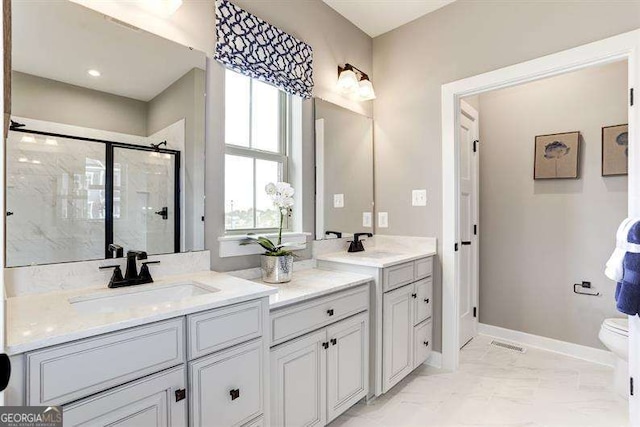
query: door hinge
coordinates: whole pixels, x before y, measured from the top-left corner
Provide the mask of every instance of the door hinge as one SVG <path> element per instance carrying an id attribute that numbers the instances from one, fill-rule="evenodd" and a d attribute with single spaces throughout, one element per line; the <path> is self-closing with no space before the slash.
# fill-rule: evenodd
<path id="1" fill-rule="evenodd" d="M 473 151 L 474 153 L 477 152 L 479 144 L 479 140 L 474 140 L 473 143 Z"/>
<path id="2" fill-rule="evenodd" d="M 476 318 L 477 316 L 477 307 L 473 307 L 473 317 Z"/>
<path id="3" fill-rule="evenodd" d="M 630 88 L 630 106 L 633 106 L 634 104 L 634 88 Z"/>
<path id="4" fill-rule="evenodd" d="M 477 224 L 474 224 L 473 229 L 473 234 L 476 235 L 477 235 Z"/>
<path id="5" fill-rule="evenodd" d="M 454 251 L 458 252 L 456 251 L 458 251 L 458 243 L 455 243 L 454 246 Z"/>
<path id="6" fill-rule="evenodd" d="M 634 394 L 634 384 L 633 377 L 630 377 L 630 395 L 633 396 Z"/>

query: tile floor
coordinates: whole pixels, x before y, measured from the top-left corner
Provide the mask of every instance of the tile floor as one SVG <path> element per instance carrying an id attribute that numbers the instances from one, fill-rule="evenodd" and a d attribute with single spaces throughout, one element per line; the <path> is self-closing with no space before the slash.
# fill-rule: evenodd
<path id="1" fill-rule="evenodd" d="M 389 392 L 368 405 L 361 402 L 330 424 L 331 427 L 432 426 L 597 426 L 615 427 L 628 425 L 627 401 L 611 390 L 612 368 L 529 347 L 524 354 L 489 345 L 492 338 L 479 335 L 461 351 L 460 371 L 452 373 L 425 366 L 417 369 Z"/>

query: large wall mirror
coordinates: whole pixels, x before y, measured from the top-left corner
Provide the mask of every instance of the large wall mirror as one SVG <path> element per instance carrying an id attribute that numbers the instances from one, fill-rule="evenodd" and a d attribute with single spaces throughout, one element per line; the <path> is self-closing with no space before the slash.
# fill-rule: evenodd
<path id="1" fill-rule="evenodd" d="M 373 126 L 372 119 L 321 99 L 314 99 L 316 178 L 316 239 L 347 237 L 357 232 L 373 232 L 374 193 L 373 152 Z"/>
<path id="2" fill-rule="evenodd" d="M 108 258 L 113 256 L 112 244 L 156 254 L 204 249 L 204 162 L 205 54 L 156 36 L 68 1 L 32 2 L 15 0 L 12 4 L 12 123 L 6 143 L 6 266 L 17 266 Z"/>

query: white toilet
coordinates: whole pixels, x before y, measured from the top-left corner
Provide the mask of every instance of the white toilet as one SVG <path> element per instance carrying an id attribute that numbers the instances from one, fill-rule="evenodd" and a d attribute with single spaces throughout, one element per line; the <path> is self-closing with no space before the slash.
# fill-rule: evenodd
<path id="1" fill-rule="evenodd" d="M 629 384 L 628 363 L 628 318 L 610 318 L 603 321 L 599 334 L 599 338 L 604 345 L 615 355 L 616 361 L 614 377 L 614 386 L 617 392 L 626 398 L 628 395 Z"/>

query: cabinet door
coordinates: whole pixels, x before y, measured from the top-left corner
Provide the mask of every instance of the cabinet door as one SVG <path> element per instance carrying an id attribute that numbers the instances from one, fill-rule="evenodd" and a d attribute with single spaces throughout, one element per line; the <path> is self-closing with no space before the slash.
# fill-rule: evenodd
<path id="1" fill-rule="evenodd" d="M 191 396 L 190 403 L 191 407 L 190 426 L 195 427 L 206 427 L 213 426 L 220 427 L 239 426 L 252 420 L 263 412 L 263 341 L 255 340 L 248 343 L 236 346 L 231 349 L 198 359 L 189 363 L 190 392 Z"/>
<path id="2" fill-rule="evenodd" d="M 414 315 L 413 311 L 414 305 L 414 287 L 412 283 L 383 295 L 383 389 L 385 393 L 413 370 L 413 337 Z"/>
<path id="3" fill-rule="evenodd" d="M 417 296 L 414 300 L 415 304 L 414 311 L 415 314 L 414 325 L 417 325 L 432 316 L 432 278 L 427 278 L 429 279 L 422 280 L 415 283 L 415 292 Z"/>
<path id="4" fill-rule="evenodd" d="M 330 345 L 327 355 L 327 422 L 330 422 L 368 394 L 368 339 L 369 335 L 368 326 L 368 312 L 365 312 L 332 325 L 327 328 L 327 335 Z"/>
<path id="5" fill-rule="evenodd" d="M 324 426 L 326 422 L 326 362 L 327 344 L 326 328 L 272 349 L 270 358 L 271 366 L 271 374 L 270 378 L 271 386 L 271 426 L 279 427 Z"/>
<path id="6" fill-rule="evenodd" d="M 183 427 L 187 425 L 187 415 L 186 400 L 182 399 L 176 402 L 176 391 L 185 388 L 185 367 L 180 366 L 111 390 L 63 407 L 63 418 L 65 426 L 106 426 L 131 427 Z"/>

